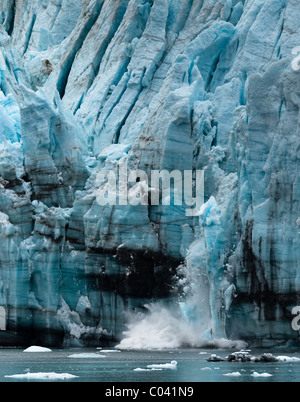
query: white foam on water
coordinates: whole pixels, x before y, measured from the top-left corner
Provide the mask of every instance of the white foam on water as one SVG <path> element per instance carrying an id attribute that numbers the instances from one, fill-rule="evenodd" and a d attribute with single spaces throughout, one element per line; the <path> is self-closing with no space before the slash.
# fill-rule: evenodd
<path id="1" fill-rule="evenodd" d="M 108 353 L 106 354 L 111 353 L 121 353 L 121 351 L 119 350 L 101 350 L 100 353 Z"/>
<path id="2" fill-rule="evenodd" d="M 295 357 L 279 356 L 276 358 L 281 362 L 300 362 L 300 358 Z"/>
<path id="3" fill-rule="evenodd" d="M 117 347 L 119 350 L 157 350 L 174 349 L 184 347 L 192 347 L 203 348 L 212 347 L 224 349 L 243 349 L 248 345 L 244 342 L 240 341 L 232 341 L 225 339 L 210 339 L 206 332 L 207 326 L 202 323 L 193 322 L 189 322 L 176 311 L 172 311 L 168 308 L 158 304 L 146 305 L 149 312 L 147 315 L 135 315 L 130 317 L 128 329 L 124 334 L 124 338 Z"/>

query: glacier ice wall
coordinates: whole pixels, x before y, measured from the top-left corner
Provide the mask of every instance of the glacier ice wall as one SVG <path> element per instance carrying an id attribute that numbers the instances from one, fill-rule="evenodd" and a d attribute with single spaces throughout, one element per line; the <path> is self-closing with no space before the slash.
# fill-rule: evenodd
<path id="1" fill-rule="evenodd" d="M 0 305 L 6 307 L 9 329 L 28 339 L 50 344 L 110 341 L 120 338 L 129 311 L 139 311 L 148 303 L 160 300 L 173 304 L 180 283 L 187 283 L 198 277 L 202 286 L 181 286 L 206 321 L 214 337 L 242 339 L 266 345 L 299 338 L 291 328 L 291 309 L 300 302 L 299 176 L 299 143 L 300 71 L 292 67 L 294 48 L 300 46 L 299 7 L 297 0 L 87 0 L 42 0 L 26 1 L 2 0 L 0 6 Z M 184 210 L 175 206 L 100 206 L 97 200 L 99 172 L 116 171 L 125 162 L 130 168 L 146 170 L 205 170 L 205 203 L 197 217 L 187 218 Z"/>

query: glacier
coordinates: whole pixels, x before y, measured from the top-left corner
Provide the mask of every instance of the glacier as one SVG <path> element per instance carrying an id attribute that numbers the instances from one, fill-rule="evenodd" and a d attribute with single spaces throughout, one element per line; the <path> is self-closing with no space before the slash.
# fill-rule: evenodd
<path id="1" fill-rule="evenodd" d="M 0 7 L 0 305 L 5 309 L 8 333 L 0 332 L 0 344 L 20 344 L 54 346 L 112 345 L 119 342 L 129 348 L 138 346 L 178 347 L 185 343 L 193 346 L 241 340 L 260 347 L 298 343 L 300 334 L 291 327 L 293 308 L 300 304 L 300 217 L 299 134 L 300 82 L 299 78 L 300 10 L 297 0 L 59 0 L 37 0 L 27 1 L 1 0 Z M 195 217 L 186 217 L 185 209 L 174 205 L 101 205 L 97 202 L 101 173 L 116 172 L 123 165 L 149 173 L 153 170 L 205 171 L 205 202 Z"/>

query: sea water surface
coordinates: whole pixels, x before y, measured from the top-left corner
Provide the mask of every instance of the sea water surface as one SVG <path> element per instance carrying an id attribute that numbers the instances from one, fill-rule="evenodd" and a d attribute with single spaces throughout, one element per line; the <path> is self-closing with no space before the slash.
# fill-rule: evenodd
<path id="1" fill-rule="evenodd" d="M 56 379 L 42 378 L 38 380 L 28 378 L 28 373 L 54 373 L 59 374 L 66 373 L 77 377 L 61 380 L 71 382 L 99 382 L 103 383 L 134 382 L 174 383 L 179 382 L 191 383 L 197 382 L 300 382 L 300 362 L 287 362 L 259 364 L 255 363 L 209 363 L 205 360 L 213 353 L 226 357 L 230 352 L 193 349 L 188 349 L 157 351 L 126 351 L 116 352 L 112 349 L 102 351 L 98 349 L 74 349 L 54 350 L 49 353 L 26 353 L 22 350 L 14 349 L 0 349 L 0 382 L 39 382 L 60 381 Z M 147 366 L 170 363 L 174 361 L 178 362 L 177 368 L 163 368 L 151 371 Z M 287 353 L 281 352 L 273 354 L 300 358 L 300 352 Z M 271 377 L 253 377 L 254 372 L 261 374 L 268 373 Z M 267 351 L 252 351 L 252 355 L 258 355 Z M 20 378 L 10 378 L 14 375 L 24 375 Z M 231 373 L 238 373 L 241 375 L 235 375 Z M 138 367 L 141 371 L 135 371 Z"/>

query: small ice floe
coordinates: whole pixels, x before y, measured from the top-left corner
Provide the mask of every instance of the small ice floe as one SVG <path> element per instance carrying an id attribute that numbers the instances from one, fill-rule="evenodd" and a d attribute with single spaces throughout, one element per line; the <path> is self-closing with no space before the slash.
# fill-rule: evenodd
<path id="1" fill-rule="evenodd" d="M 211 357 L 206 360 L 209 362 L 216 362 L 214 363 L 220 362 L 224 362 L 228 361 L 226 359 L 221 357 L 214 354 L 212 355 L 211 356 Z"/>
<path id="2" fill-rule="evenodd" d="M 258 363 L 274 363 L 279 361 L 278 358 L 269 353 L 266 353 L 262 355 L 257 357 L 253 357 L 252 360 L 253 362 Z"/>
<path id="3" fill-rule="evenodd" d="M 159 369 L 155 368 L 149 369 L 138 368 L 133 370 L 135 371 L 133 372 L 148 372 L 159 371 L 163 371 L 163 369 Z"/>
<path id="4" fill-rule="evenodd" d="M 242 350 L 239 352 L 235 352 L 228 356 L 227 359 L 228 362 L 251 362 L 252 358 L 250 354 L 250 351 L 246 350 Z"/>
<path id="5" fill-rule="evenodd" d="M 158 364 L 148 365 L 147 368 L 154 369 L 169 369 L 176 370 L 178 365 L 177 361 L 173 361 L 170 363 L 162 364 Z"/>
<path id="6" fill-rule="evenodd" d="M 300 358 L 294 357 L 283 356 L 279 356 L 277 357 L 278 361 L 283 362 L 300 362 Z"/>
<path id="7" fill-rule="evenodd" d="M 206 352 L 200 352 L 199 355 L 208 355 L 210 353 Z"/>
<path id="8" fill-rule="evenodd" d="M 242 374 L 238 372 L 234 372 L 230 373 L 224 374 L 224 376 L 233 377 L 240 377 Z"/>
<path id="9" fill-rule="evenodd" d="M 212 371 L 212 369 L 208 367 L 204 367 L 206 368 L 203 368 L 200 370 L 205 371 Z"/>
<path id="10" fill-rule="evenodd" d="M 71 374 L 65 373 L 60 374 L 56 373 L 45 373 L 39 372 L 41 373 L 30 373 L 14 375 L 6 375 L 5 378 L 17 379 L 38 380 L 67 380 L 71 379 L 78 378 L 78 377 Z"/>
<path id="11" fill-rule="evenodd" d="M 264 373 L 260 374 L 256 372 L 255 371 L 252 375 L 252 377 L 258 378 L 259 377 L 266 378 L 273 377 L 272 375 L 268 373 Z"/>
<path id="12" fill-rule="evenodd" d="M 105 358 L 106 356 L 98 354 L 99 353 L 82 353 L 78 354 L 74 354 L 67 357 L 69 358 L 78 359 L 98 359 Z"/>
<path id="13" fill-rule="evenodd" d="M 34 346 L 32 346 L 27 349 L 23 351 L 26 353 L 47 353 L 52 352 L 52 350 L 44 347 Z"/>

